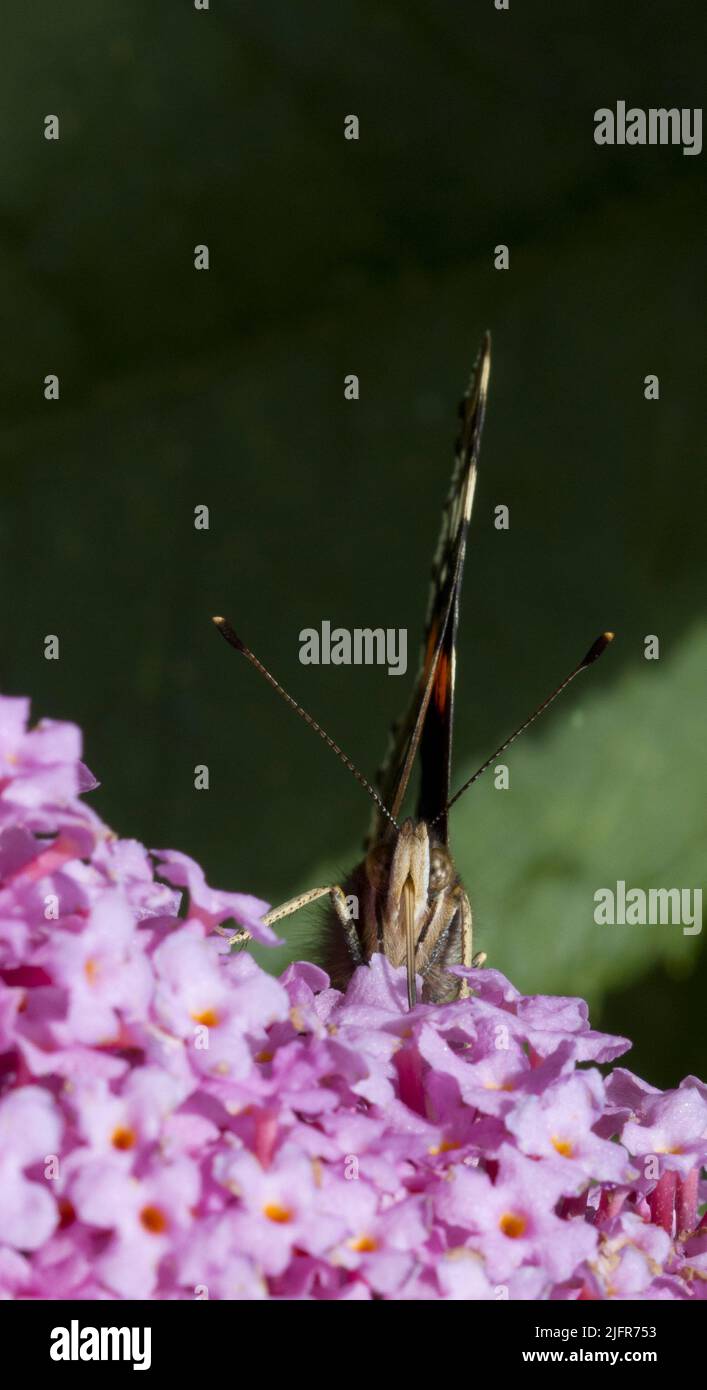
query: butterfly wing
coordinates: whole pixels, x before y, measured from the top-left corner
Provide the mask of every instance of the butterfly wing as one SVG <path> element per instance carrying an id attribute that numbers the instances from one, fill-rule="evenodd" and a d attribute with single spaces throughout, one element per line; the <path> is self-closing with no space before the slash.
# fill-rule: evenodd
<path id="1" fill-rule="evenodd" d="M 402 804 L 418 748 L 421 760 L 421 778 L 417 817 L 428 821 L 439 815 L 449 798 L 457 628 L 466 539 L 473 501 L 490 368 L 490 336 L 485 335 L 460 411 L 461 425 L 451 483 L 443 514 L 441 530 L 432 570 L 432 580 L 424 633 L 421 666 L 412 699 L 403 719 L 394 727 L 387 756 L 376 781 L 383 801 L 396 819 Z M 370 832 L 374 843 L 385 827 L 377 812 Z M 446 814 L 438 820 L 442 841 L 448 839 Z"/>
<path id="2" fill-rule="evenodd" d="M 490 367 L 490 339 L 486 334 L 466 393 L 460 405 L 460 434 L 457 442 L 454 468 L 433 567 L 432 584 L 427 616 L 421 685 L 424 692 L 430 669 L 435 665 L 431 694 L 422 725 L 419 746 L 421 775 L 417 817 L 429 821 L 438 816 L 449 800 L 456 665 L 456 647 L 466 542 L 476 483 L 479 449 L 484 419 Z M 442 841 L 447 842 L 447 816 L 444 812 L 437 823 Z"/>

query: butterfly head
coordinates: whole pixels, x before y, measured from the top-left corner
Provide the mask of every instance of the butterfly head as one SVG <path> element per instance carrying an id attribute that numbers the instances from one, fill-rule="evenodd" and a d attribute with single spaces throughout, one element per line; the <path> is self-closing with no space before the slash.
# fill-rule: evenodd
<path id="1" fill-rule="evenodd" d="M 432 962 L 434 949 L 440 942 L 440 933 L 448 928 L 457 905 L 449 901 L 459 880 L 447 848 L 438 842 L 425 821 L 406 819 L 399 829 L 391 827 L 369 852 L 365 862 L 367 882 L 374 901 L 374 916 L 378 938 L 375 949 L 381 949 L 394 967 L 406 964 L 408 977 L 408 997 L 411 1007 L 416 1001 L 416 974 L 424 977 Z"/>

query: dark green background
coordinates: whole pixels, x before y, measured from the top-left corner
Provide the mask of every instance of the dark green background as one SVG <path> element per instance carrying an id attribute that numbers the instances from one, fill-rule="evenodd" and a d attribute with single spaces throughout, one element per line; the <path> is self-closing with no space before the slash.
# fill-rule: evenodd
<path id="1" fill-rule="evenodd" d="M 699 887 L 705 847 L 704 265 L 705 162 L 674 147 L 609 149 L 593 144 L 593 111 L 603 105 L 700 106 L 702 6 L 673 0 L 645 3 L 470 3 L 213 4 L 202 14 L 187 0 L 94 0 L 93 4 L 35 2 L 3 13 L 0 286 L 4 325 L 2 396 L 2 689 L 32 695 L 35 714 L 76 720 L 86 731 L 86 760 L 103 782 L 95 803 L 120 833 L 193 853 L 214 884 L 279 900 L 352 859 L 369 813 L 365 795 L 211 629 L 209 614 L 227 611 L 254 648 L 371 775 L 412 679 L 389 678 L 381 668 L 305 668 L 298 663 L 299 629 L 322 622 L 407 628 L 415 652 L 455 429 L 455 408 L 484 328 L 495 339 L 491 394 L 468 558 L 460 642 L 456 758 L 459 781 L 570 667 L 604 626 L 619 633 L 610 654 L 510 756 L 511 790 L 481 782 L 455 814 L 452 842 L 475 904 L 478 942 L 521 988 L 589 995 L 596 1022 L 638 1039 L 631 1064 L 659 1084 L 707 1067 L 704 1027 L 705 951 L 676 927 L 596 928 L 592 893 L 604 885 Z M 508 535 L 491 525 L 497 502 L 512 508 Z M 360 375 L 361 401 L 344 402 L 343 377 Z M 44 634 L 61 636 L 61 660 L 44 661 Z M 193 790 L 194 764 L 210 765 L 211 790 Z M 44 141 L 45 114 L 61 116 L 61 141 Z M 645 634 L 660 635 L 661 661 L 643 660 Z M 511 270 L 493 270 L 493 246 L 510 245 Z M 43 378 L 60 374 L 60 402 L 43 400 Z M 209 244 L 210 272 L 193 270 L 193 247 Z M 645 374 L 660 375 L 660 401 L 643 400 Z M 194 531 L 193 508 L 208 503 L 212 529 Z M 360 116 L 359 143 L 343 140 L 344 116 Z"/>

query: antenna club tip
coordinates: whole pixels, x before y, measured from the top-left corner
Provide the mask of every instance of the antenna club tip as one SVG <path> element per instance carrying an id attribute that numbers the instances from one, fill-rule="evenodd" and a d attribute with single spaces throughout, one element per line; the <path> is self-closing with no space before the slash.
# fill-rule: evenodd
<path id="1" fill-rule="evenodd" d="M 228 619 L 223 616 L 217 615 L 212 617 L 212 621 L 225 639 L 235 648 L 240 651 L 246 651 L 245 645 L 233 628 Z"/>
<path id="2" fill-rule="evenodd" d="M 582 667 L 586 667 L 597 660 L 614 639 L 615 633 L 611 631 L 605 631 L 598 637 L 592 645 L 581 663 Z"/>

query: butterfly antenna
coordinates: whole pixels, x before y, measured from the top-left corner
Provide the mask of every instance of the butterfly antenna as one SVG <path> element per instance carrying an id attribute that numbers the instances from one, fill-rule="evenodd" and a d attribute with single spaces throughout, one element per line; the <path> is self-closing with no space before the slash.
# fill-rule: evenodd
<path id="1" fill-rule="evenodd" d="M 242 653 L 271 686 L 304 721 L 311 728 L 317 733 L 354 776 L 359 783 L 369 794 L 380 810 L 396 829 L 400 829 L 398 824 L 387 808 L 374 788 L 360 772 L 352 761 L 336 742 L 330 737 L 322 727 L 283 687 L 236 633 L 229 621 L 221 616 L 215 616 L 211 619 L 226 641 L 236 650 Z"/>
<path id="2" fill-rule="evenodd" d="M 434 825 L 456 802 L 463 794 L 527 728 L 535 722 L 538 718 L 562 693 L 578 675 L 597 660 L 614 638 L 614 632 L 604 632 L 592 645 L 582 660 L 561 683 L 540 705 L 495 751 L 455 794 L 443 809 L 429 824 Z"/>

